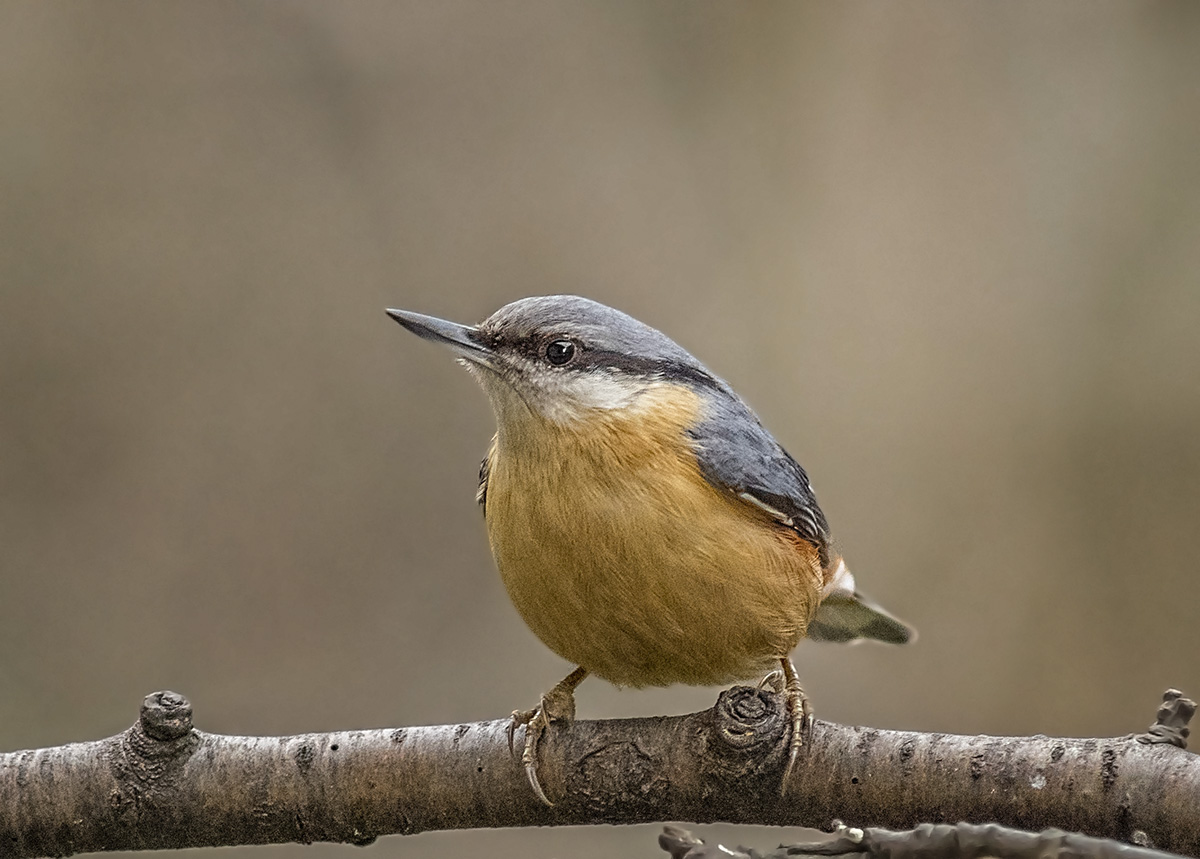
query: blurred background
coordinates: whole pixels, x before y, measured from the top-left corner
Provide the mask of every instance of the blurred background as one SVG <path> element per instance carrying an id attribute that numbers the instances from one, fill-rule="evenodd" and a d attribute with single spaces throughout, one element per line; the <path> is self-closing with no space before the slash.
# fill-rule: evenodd
<path id="1" fill-rule="evenodd" d="M 863 588 L 922 632 L 912 648 L 802 644 L 794 656 L 821 718 L 880 727 L 970 733 L 1106 736 L 1144 730 L 1168 685 L 1200 695 L 1195 627 L 1200 611 L 1200 4 L 1181 2 L 839 4 L 647 2 L 2 2 L 0 19 L 0 751 L 111 736 L 134 722 L 143 695 L 164 688 L 189 695 L 204 731 L 263 734 L 488 720 L 530 705 L 569 669 L 527 631 L 501 591 L 473 495 L 492 420 L 484 396 L 445 353 L 402 332 L 382 311 L 392 305 L 470 322 L 523 295 L 575 291 L 614 305 L 667 332 L 738 389 L 809 472 L 836 536 Z M 369 856 L 660 856 L 653 827 L 448 833 L 380 839 Z M 619 691 L 593 679 L 579 690 L 581 718 L 687 712 L 712 705 L 717 689 Z M 246 857 L 359 857 L 350 846 L 240 848 Z M 703 829 L 768 848 L 788 832 Z"/>

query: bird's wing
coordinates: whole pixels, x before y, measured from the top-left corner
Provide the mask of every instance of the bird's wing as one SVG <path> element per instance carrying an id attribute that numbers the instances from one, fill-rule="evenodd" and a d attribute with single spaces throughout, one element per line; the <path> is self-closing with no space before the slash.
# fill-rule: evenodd
<path id="1" fill-rule="evenodd" d="M 691 432 L 702 474 L 710 484 L 737 495 L 743 502 L 757 507 L 816 547 L 827 578 L 819 607 L 807 630 L 811 638 L 839 643 L 871 639 L 898 645 L 915 639 L 916 631 L 858 592 L 852 575 L 840 558 L 829 554 L 830 533 L 806 473 L 760 424 L 750 409 L 730 392 L 728 397 L 710 398 L 706 416 Z"/>
<path id="2" fill-rule="evenodd" d="M 829 529 L 805 471 L 779 444 L 761 424 L 751 410 L 729 390 L 726 396 L 709 397 L 705 417 L 690 430 L 701 472 L 709 483 L 723 490 L 731 491 L 743 501 L 759 508 L 796 532 L 820 551 L 823 566 L 828 562 Z"/>
<path id="3" fill-rule="evenodd" d="M 480 505 L 481 511 L 486 518 L 486 503 L 488 483 L 491 462 L 495 455 L 496 450 L 497 436 L 494 435 L 489 445 L 488 451 L 480 464 L 478 488 L 476 494 L 476 501 Z"/>

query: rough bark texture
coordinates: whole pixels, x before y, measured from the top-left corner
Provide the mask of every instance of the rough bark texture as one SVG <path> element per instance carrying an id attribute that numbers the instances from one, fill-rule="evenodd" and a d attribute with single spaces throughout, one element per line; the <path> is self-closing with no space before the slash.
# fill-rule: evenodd
<path id="1" fill-rule="evenodd" d="M 550 728 L 540 747 L 542 783 L 557 806 L 548 809 L 535 798 L 507 744 L 507 720 L 459 725 L 252 738 L 208 734 L 192 728 L 190 704 L 171 692 L 148 696 L 139 722 L 122 734 L 100 741 L 0 755 L 0 856 L 16 859 L 104 850 L 324 841 L 365 843 L 379 835 L 451 828 L 644 822 L 674 820 L 825 826 L 837 817 L 861 825 L 908 829 L 922 822 L 995 822 L 1022 829 L 1056 827 L 1128 841 L 1139 829 L 1159 848 L 1190 855 L 1200 854 L 1200 758 L 1169 742 L 1144 743 L 1132 735 L 1109 739 L 995 738 L 901 732 L 816 723 L 786 796 L 779 795 L 787 731 L 781 701 L 773 692 L 740 686 L 722 694 L 713 710 L 677 717 L 580 722 Z"/>

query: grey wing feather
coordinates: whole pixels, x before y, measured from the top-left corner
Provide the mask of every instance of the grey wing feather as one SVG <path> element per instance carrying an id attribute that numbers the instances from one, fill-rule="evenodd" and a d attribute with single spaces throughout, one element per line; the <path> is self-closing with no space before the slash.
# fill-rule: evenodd
<path id="1" fill-rule="evenodd" d="M 828 565 L 829 528 L 805 472 L 762 426 L 748 406 L 726 387 L 708 399 L 707 415 L 691 430 L 702 475 L 713 485 L 733 493 L 781 520 L 820 550 L 822 565 Z M 812 639 L 837 642 L 850 642 L 871 639 L 899 645 L 916 639 L 916 631 L 856 591 L 854 579 L 840 562 L 833 580 L 827 585 L 822 601 L 807 629 Z"/>
<path id="2" fill-rule="evenodd" d="M 709 483 L 743 496 L 767 510 L 781 514 L 782 520 L 821 550 L 823 564 L 827 561 L 826 551 L 830 538 L 828 525 L 818 505 L 807 475 L 801 466 L 788 454 L 762 425 L 752 411 L 728 388 L 708 398 L 706 416 L 690 431 L 694 441 L 701 472 Z"/>
<path id="3" fill-rule="evenodd" d="M 476 494 L 476 500 L 479 505 L 486 519 L 486 502 L 489 476 L 490 472 L 490 461 L 495 452 L 497 436 L 493 436 L 488 449 L 487 453 L 480 463 L 478 488 Z"/>

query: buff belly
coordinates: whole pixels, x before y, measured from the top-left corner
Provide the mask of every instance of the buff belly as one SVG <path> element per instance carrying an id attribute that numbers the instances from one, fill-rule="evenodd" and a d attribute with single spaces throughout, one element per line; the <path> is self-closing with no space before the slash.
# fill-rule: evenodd
<path id="1" fill-rule="evenodd" d="M 712 486 L 703 478 L 683 432 L 690 414 L 666 412 L 652 422 L 640 418 L 634 445 L 618 421 L 598 422 L 587 436 L 546 425 L 518 440 L 499 437 L 491 455 L 486 512 L 491 547 L 510 598 L 529 627 L 555 654 L 621 686 L 711 685 L 752 677 L 774 667 L 802 638 L 820 597 L 821 570 L 815 549 L 730 493 Z"/>

